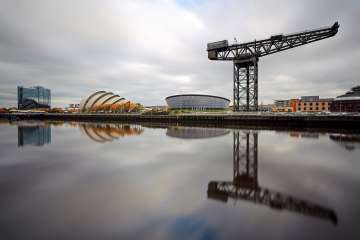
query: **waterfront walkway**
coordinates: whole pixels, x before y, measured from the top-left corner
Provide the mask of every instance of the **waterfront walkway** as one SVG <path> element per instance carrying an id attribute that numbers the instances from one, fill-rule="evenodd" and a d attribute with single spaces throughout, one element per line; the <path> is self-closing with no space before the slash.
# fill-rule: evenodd
<path id="1" fill-rule="evenodd" d="M 314 114 L 266 113 L 233 113 L 229 114 L 219 113 L 202 113 L 192 114 L 170 115 L 151 115 L 129 114 L 84 114 L 40 113 L 12 113 L 8 114 L 0 114 L 0 118 L 12 120 L 51 120 L 74 121 L 103 121 L 135 123 L 163 123 L 201 125 L 226 126 L 232 127 L 241 125 L 252 126 L 286 127 L 307 128 L 329 128 L 354 129 L 360 129 L 360 114 Z"/>

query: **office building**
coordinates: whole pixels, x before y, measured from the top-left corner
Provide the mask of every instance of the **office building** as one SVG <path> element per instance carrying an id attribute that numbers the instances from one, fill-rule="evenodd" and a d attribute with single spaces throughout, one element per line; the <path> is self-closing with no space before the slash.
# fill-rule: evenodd
<path id="1" fill-rule="evenodd" d="M 302 96 L 300 100 L 297 103 L 297 112 L 329 112 L 330 110 L 330 105 L 333 99 L 331 98 L 324 98 L 322 99 L 318 97 L 320 96 Z"/>
<path id="2" fill-rule="evenodd" d="M 26 88 L 27 87 L 18 86 L 17 90 L 18 108 L 23 110 L 27 109 L 44 108 L 50 108 L 51 106 L 51 94 L 50 90 L 39 86 L 32 87 Z"/>
<path id="3" fill-rule="evenodd" d="M 331 98 L 321 98 L 318 96 L 301 96 L 301 98 L 299 99 L 281 100 L 275 100 L 274 103 L 272 110 L 274 112 L 326 112 L 330 111 L 330 106 L 333 99 Z"/>
<path id="4" fill-rule="evenodd" d="M 292 110 L 290 106 L 290 100 L 275 100 L 271 110 L 273 112 L 292 112 Z"/>

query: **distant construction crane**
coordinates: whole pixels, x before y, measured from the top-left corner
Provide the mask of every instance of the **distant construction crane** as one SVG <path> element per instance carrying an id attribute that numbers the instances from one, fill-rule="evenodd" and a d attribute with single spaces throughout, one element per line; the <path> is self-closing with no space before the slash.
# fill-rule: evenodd
<path id="1" fill-rule="evenodd" d="M 258 62 L 259 58 L 268 55 L 296 47 L 331 37 L 337 34 L 339 26 L 338 22 L 335 22 L 331 27 L 327 27 L 299 32 L 286 35 L 280 34 L 274 35 L 267 39 L 257 41 L 242 43 L 236 43 L 229 45 L 227 40 L 220 41 L 207 44 L 208 59 L 212 60 L 233 61 L 233 70 L 234 74 L 233 81 L 233 101 L 234 111 L 240 111 L 240 109 L 246 111 L 258 111 Z"/>

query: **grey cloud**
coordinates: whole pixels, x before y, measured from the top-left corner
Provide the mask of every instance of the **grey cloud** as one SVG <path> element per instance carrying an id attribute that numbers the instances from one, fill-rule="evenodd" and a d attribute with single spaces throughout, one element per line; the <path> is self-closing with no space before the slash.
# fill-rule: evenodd
<path id="1" fill-rule="evenodd" d="M 336 37 L 296 49 L 260 59 L 260 72 L 259 88 L 260 102 L 270 102 L 274 99 L 299 97 L 299 94 L 314 94 L 326 97 L 335 97 L 359 82 L 360 69 L 356 67 L 360 52 L 358 45 L 360 31 L 358 27 L 360 4 L 356 1 L 307 1 L 291 2 L 278 0 L 264 3 L 263 1 L 184 1 L 160 0 L 151 2 L 143 1 L 61 1 L 49 1 L 41 0 L 36 2 L 0 0 L 0 89 L 1 93 L 0 105 L 16 105 L 16 85 L 44 85 L 52 90 L 53 101 L 54 105 L 63 106 L 74 101 L 79 101 L 82 97 L 95 90 L 104 89 L 119 93 L 128 98 L 146 105 L 165 104 L 164 99 L 167 95 L 183 92 L 193 92 L 215 94 L 230 98 L 232 94 L 232 63 L 208 61 L 205 49 L 207 42 L 236 37 L 239 42 L 263 38 L 278 32 L 287 33 L 331 24 L 338 19 L 341 26 L 339 33 Z M 291 82 L 284 81 L 277 83 L 278 76 L 288 76 L 282 79 L 296 79 Z"/>

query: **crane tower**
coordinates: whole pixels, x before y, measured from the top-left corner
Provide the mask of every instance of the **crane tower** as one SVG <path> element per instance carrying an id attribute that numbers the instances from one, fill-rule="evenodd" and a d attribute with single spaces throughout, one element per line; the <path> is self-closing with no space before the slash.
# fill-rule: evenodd
<path id="1" fill-rule="evenodd" d="M 330 27 L 326 27 L 289 34 L 285 35 L 281 34 L 274 35 L 267 39 L 243 43 L 236 43 L 229 45 L 227 40 L 220 41 L 207 44 L 208 59 L 212 60 L 233 61 L 233 101 L 234 111 L 238 111 L 242 110 L 247 111 L 258 111 L 258 62 L 259 58 L 268 55 L 296 47 L 331 37 L 337 34 L 339 26 L 338 22 L 336 22 Z"/>

